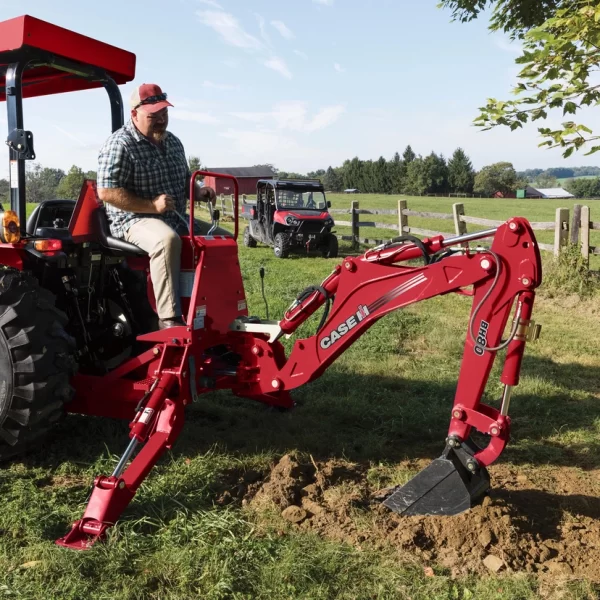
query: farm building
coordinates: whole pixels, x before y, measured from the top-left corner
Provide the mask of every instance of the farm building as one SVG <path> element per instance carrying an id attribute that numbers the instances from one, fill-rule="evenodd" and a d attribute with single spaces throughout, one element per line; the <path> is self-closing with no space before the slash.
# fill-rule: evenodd
<path id="1" fill-rule="evenodd" d="M 535 188 L 528 185 L 526 189 L 517 190 L 517 198 L 534 198 L 549 199 L 570 198 L 574 198 L 574 195 L 561 188 Z"/>
<path id="2" fill-rule="evenodd" d="M 274 171 L 268 167 L 262 166 L 256 166 L 254 167 L 213 168 L 207 168 L 206 170 L 211 172 L 231 175 L 235 176 L 238 181 L 240 194 L 256 194 L 256 186 L 259 179 L 273 179 L 275 175 Z M 204 184 L 213 188 L 217 194 L 232 194 L 234 190 L 232 181 L 228 179 L 211 177 L 204 177 Z"/>
<path id="3" fill-rule="evenodd" d="M 517 197 L 515 193 L 513 192 L 506 192 L 498 191 L 494 193 L 493 197 L 496 198 L 515 198 Z"/>

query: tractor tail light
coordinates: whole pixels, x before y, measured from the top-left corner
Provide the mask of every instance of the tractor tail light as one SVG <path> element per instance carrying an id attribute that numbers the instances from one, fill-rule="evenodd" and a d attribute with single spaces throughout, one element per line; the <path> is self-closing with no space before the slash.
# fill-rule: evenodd
<path id="1" fill-rule="evenodd" d="M 0 236 L 3 242 L 8 243 L 18 243 L 21 238 L 19 216 L 12 210 L 3 211 L 1 218 L 1 225 Z"/>
<path id="2" fill-rule="evenodd" d="M 58 239 L 45 239 L 43 240 L 36 240 L 34 243 L 34 247 L 36 251 L 43 252 L 49 252 L 58 251 L 62 250 L 62 241 Z"/>

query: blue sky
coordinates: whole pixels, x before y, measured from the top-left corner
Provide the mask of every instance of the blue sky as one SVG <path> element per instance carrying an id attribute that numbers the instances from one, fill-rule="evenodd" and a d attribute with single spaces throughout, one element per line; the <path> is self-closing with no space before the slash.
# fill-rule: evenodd
<path id="1" fill-rule="evenodd" d="M 134 52 L 137 56 L 136 81 L 120 88 L 127 101 L 134 84 L 158 82 L 176 107 L 170 109 L 170 129 L 183 140 L 188 155 L 199 155 L 206 166 L 221 167 L 271 163 L 282 170 L 305 171 L 339 165 L 347 158 L 390 158 L 409 143 L 419 155 L 436 151 L 448 157 L 458 145 L 466 149 L 476 169 L 495 161 L 508 160 L 518 169 L 567 165 L 600 165 L 600 154 L 587 157 L 580 153 L 565 161 L 557 150 L 538 149 L 539 138 L 535 125 L 514 133 L 503 129 L 483 133 L 471 125 L 486 97 L 508 97 L 518 69 L 514 61 L 519 52 L 504 35 L 488 33 L 486 19 L 467 24 L 452 23 L 450 13 L 437 8 L 437 0 L 293 0 L 146 0 L 137 3 L 130 0 L 0 0 L 0 21 L 26 13 Z M 73 164 L 95 170 L 98 149 L 110 132 L 108 103 L 103 89 L 25 100 L 25 128 L 33 130 L 38 161 L 43 165 L 67 169 Z M 584 121 L 594 129 L 600 129 L 600 117 L 590 111 Z M 0 176 L 7 176 L 6 161 L 0 162 Z M 1 112 L 0 120 L 5 128 L 5 112 Z M 548 124 L 562 120 L 559 113 Z"/>

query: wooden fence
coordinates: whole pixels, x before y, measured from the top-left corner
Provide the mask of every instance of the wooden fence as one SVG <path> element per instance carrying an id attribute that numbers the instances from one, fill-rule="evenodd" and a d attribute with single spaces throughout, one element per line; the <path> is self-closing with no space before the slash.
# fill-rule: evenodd
<path id="1" fill-rule="evenodd" d="M 468 216 L 462 203 L 454 203 L 452 214 L 409 210 L 407 200 L 398 200 L 398 209 L 360 209 L 358 201 L 352 201 L 349 209 L 329 209 L 331 214 L 346 214 L 350 216 L 350 221 L 335 219 L 336 226 L 347 226 L 351 228 L 351 235 L 338 235 L 339 239 L 352 242 L 353 247 L 357 249 L 359 243 L 370 245 L 383 243 L 394 237 L 389 235 L 380 239 L 360 237 L 360 229 L 366 227 L 398 232 L 429 237 L 440 235 L 448 236 L 449 231 L 429 230 L 409 225 L 409 217 L 414 217 L 452 221 L 455 235 L 467 234 L 467 224 L 475 225 L 491 229 L 502 225 L 505 221 Z M 582 255 L 588 262 L 590 254 L 600 255 L 600 247 L 590 246 L 590 230 L 600 230 L 600 222 L 591 222 L 589 207 L 575 204 L 571 220 L 569 208 L 557 208 L 554 222 L 530 222 L 533 231 L 554 231 L 554 244 L 538 243 L 540 250 L 552 252 L 558 256 L 562 248 L 569 244 L 580 245 Z M 226 197 L 222 193 L 216 203 L 223 216 L 233 215 L 233 196 Z M 396 215 L 398 220 L 397 224 L 393 223 L 360 220 L 360 215 Z M 247 200 L 244 194 L 243 201 Z"/>
<path id="2" fill-rule="evenodd" d="M 338 236 L 353 243 L 356 248 L 360 242 L 367 245 L 384 243 L 387 239 L 377 239 L 361 238 L 359 234 L 361 227 L 381 228 L 404 233 L 429 237 L 439 235 L 448 236 L 448 231 L 432 230 L 409 226 L 409 217 L 446 220 L 452 221 L 455 235 L 467 234 L 467 223 L 487 228 L 494 228 L 502 225 L 505 221 L 466 216 L 463 203 L 453 203 L 453 214 L 409 210 L 406 200 L 399 200 L 397 209 L 360 209 L 358 201 L 352 201 L 350 209 L 330 209 L 331 213 L 351 215 L 351 221 L 336 220 L 336 225 L 351 227 L 351 236 Z M 554 244 L 537 242 L 541 250 L 553 252 L 557 257 L 562 248 L 569 244 L 580 244 L 582 256 L 588 261 L 590 254 L 600 254 L 600 247 L 590 246 L 590 230 L 600 230 L 600 222 L 591 222 L 590 217 L 590 210 L 588 206 L 574 205 L 572 220 L 569 208 L 557 208 L 554 222 L 529 222 L 534 231 L 554 231 Z M 398 216 L 398 224 L 372 221 L 360 221 L 360 215 L 385 215 Z"/>

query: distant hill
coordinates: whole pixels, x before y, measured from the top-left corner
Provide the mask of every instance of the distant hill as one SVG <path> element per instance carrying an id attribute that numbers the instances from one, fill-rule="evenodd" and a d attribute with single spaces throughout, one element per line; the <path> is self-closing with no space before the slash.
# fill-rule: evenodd
<path id="1" fill-rule="evenodd" d="M 536 168 L 523 171 L 517 172 L 517 176 L 528 181 L 533 181 L 541 175 L 546 176 L 554 177 L 559 180 L 583 177 L 596 177 L 600 176 L 600 166 L 584 166 L 582 167 L 560 167 L 544 169 Z"/>

